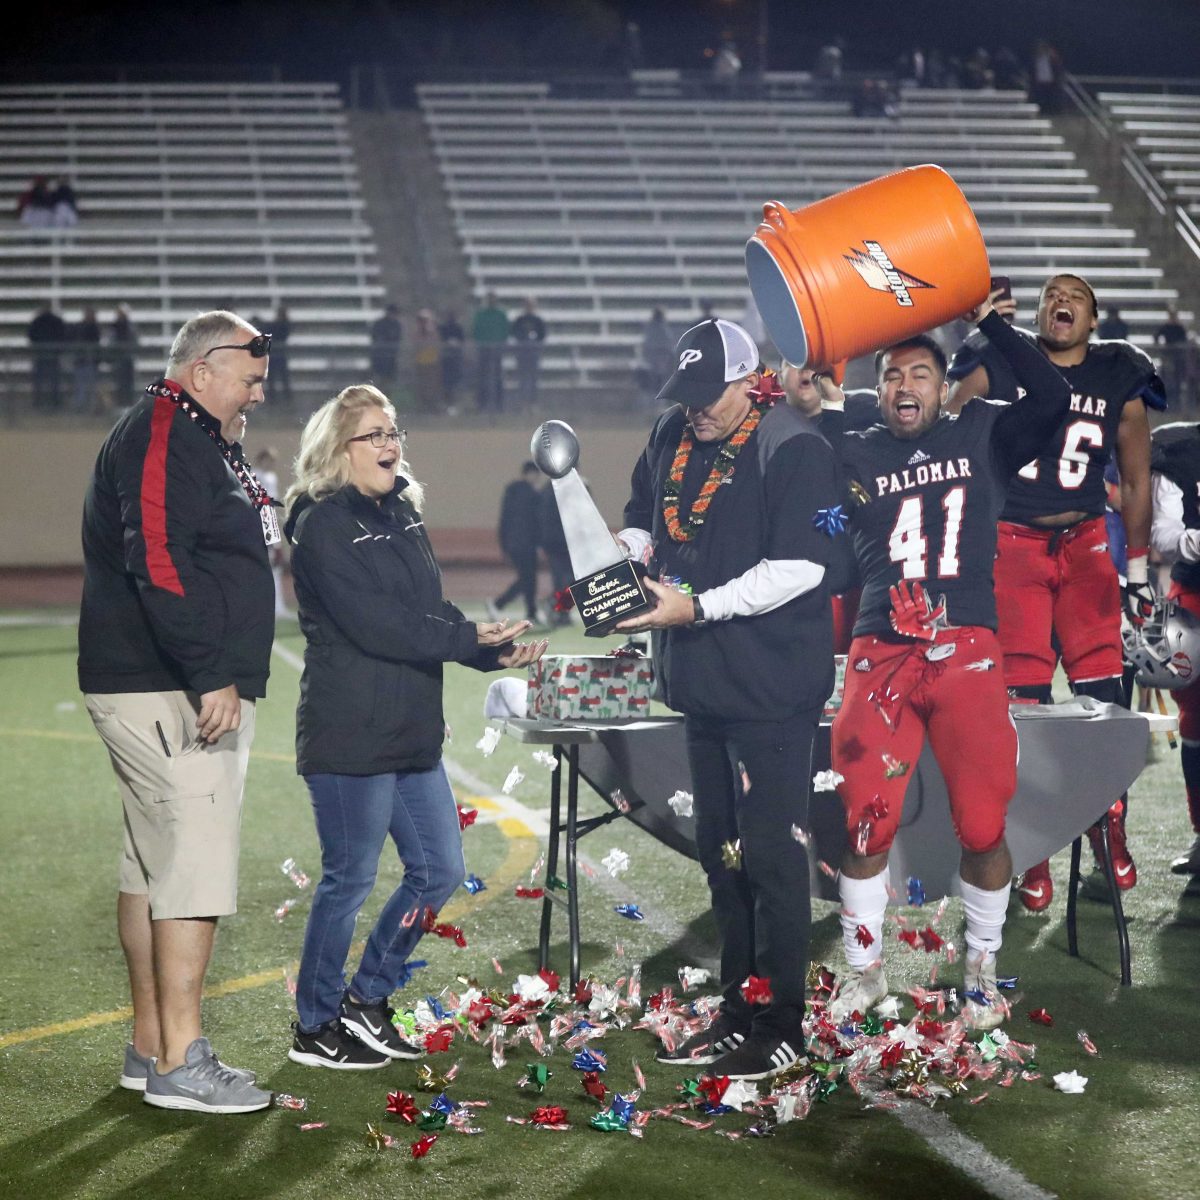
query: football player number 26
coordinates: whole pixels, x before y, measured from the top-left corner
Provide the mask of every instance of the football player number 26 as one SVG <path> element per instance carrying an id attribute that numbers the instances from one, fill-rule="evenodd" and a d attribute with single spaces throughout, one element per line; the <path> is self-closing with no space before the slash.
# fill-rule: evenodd
<path id="1" fill-rule="evenodd" d="M 903 579 L 929 578 L 927 563 L 928 541 L 924 531 L 923 499 L 919 494 L 905 498 L 900 507 L 889 540 L 890 561 L 903 564 Z M 937 558 L 937 578 L 956 577 L 959 573 L 959 547 L 965 499 L 965 487 L 957 486 L 947 492 L 941 501 L 944 517 L 942 546 Z"/>
<path id="2" fill-rule="evenodd" d="M 1064 439 L 1062 452 L 1058 461 L 1058 484 L 1065 489 L 1078 489 L 1085 481 L 1089 460 L 1089 448 L 1103 446 L 1104 432 L 1102 426 L 1092 421 L 1075 421 L 1067 429 Z M 1028 480 L 1037 480 L 1039 476 L 1039 461 L 1035 460 L 1021 468 L 1017 475 Z"/>

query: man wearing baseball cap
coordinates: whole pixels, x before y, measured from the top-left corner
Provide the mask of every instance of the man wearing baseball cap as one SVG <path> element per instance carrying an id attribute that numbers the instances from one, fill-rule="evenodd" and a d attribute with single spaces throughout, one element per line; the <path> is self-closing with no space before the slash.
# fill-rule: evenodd
<path id="1" fill-rule="evenodd" d="M 621 630 L 653 629 L 657 671 L 665 701 L 685 716 L 699 858 L 708 880 L 721 947 L 722 1008 L 708 1029 L 659 1054 L 659 1061 L 691 1067 L 712 1064 L 711 1073 L 752 1081 L 778 1074 L 800 1058 L 810 929 L 808 859 L 793 830 L 806 828 L 813 742 L 821 710 L 833 686 L 832 633 L 825 574 L 838 521 L 837 471 L 833 452 L 810 421 L 785 403 L 773 375 L 763 373 L 755 343 L 741 326 L 714 318 L 688 329 L 676 347 L 676 368 L 658 398 L 674 404 L 656 423 L 635 469 L 621 537 L 630 554 L 648 563 L 656 608 L 619 624 Z"/>

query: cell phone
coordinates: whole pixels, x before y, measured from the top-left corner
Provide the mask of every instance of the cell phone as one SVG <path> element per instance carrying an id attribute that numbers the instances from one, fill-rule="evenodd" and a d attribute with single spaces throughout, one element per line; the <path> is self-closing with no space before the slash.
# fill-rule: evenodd
<path id="1" fill-rule="evenodd" d="M 999 299 L 1012 299 L 1011 279 L 1006 276 L 992 276 L 990 282 L 990 291 L 994 292 L 998 290 L 1001 292 Z"/>

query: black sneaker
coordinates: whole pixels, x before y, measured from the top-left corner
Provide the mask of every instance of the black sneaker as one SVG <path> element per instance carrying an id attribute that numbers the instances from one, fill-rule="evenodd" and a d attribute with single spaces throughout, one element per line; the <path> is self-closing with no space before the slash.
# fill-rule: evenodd
<path id="1" fill-rule="evenodd" d="M 394 1011 L 385 999 L 371 1004 L 359 1005 L 347 996 L 343 999 L 340 1010 L 340 1024 L 368 1047 L 393 1059 L 415 1060 L 424 1057 L 423 1049 L 401 1037 L 393 1022 Z"/>
<path id="2" fill-rule="evenodd" d="M 701 1066 L 709 1064 L 738 1047 L 744 1040 L 748 1031 L 746 1027 L 737 1023 L 725 1012 L 721 1010 L 708 1028 L 691 1036 L 673 1050 L 662 1049 L 656 1056 L 658 1063 L 686 1066 Z"/>
<path id="3" fill-rule="evenodd" d="M 368 1047 L 343 1027 L 337 1019 L 311 1033 L 302 1032 L 298 1023 L 293 1023 L 294 1039 L 288 1054 L 290 1060 L 308 1066 L 326 1067 L 338 1070 L 366 1070 L 382 1068 L 390 1064 L 391 1058 Z"/>
<path id="4" fill-rule="evenodd" d="M 756 1034 L 743 1040 L 736 1048 L 715 1060 L 709 1073 L 714 1077 L 727 1076 L 732 1080 L 754 1081 L 769 1078 L 782 1072 L 794 1064 L 806 1061 L 801 1041 L 798 1050 L 788 1041 L 775 1035 Z"/>

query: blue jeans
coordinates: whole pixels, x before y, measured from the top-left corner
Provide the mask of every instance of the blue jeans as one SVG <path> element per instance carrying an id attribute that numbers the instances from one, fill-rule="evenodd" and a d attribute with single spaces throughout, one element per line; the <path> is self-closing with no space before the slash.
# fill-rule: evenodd
<path id="1" fill-rule="evenodd" d="M 316 774 L 304 776 L 311 796 L 322 853 L 323 876 L 315 892 L 306 930 L 296 996 L 301 1030 L 310 1033 L 337 1017 L 346 989 L 344 970 L 354 933 L 356 917 L 374 886 L 380 854 L 390 833 L 404 866 L 403 881 L 384 907 L 370 935 L 359 968 L 350 985 L 356 998 L 371 1003 L 387 998 L 406 977 L 406 961 L 423 934 L 422 917 L 427 906 L 437 912 L 465 879 L 465 867 L 457 808 L 442 763 L 430 771 L 362 776 Z"/>

